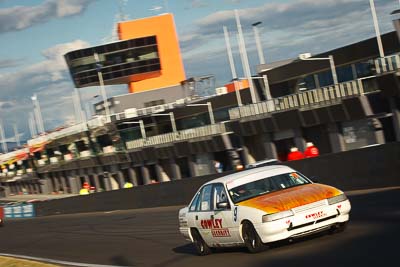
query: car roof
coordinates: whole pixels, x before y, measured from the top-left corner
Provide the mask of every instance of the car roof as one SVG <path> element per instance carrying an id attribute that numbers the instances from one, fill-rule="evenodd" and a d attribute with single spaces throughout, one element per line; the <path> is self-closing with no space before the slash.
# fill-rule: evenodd
<path id="1" fill-rule="evenodd" d="M 266 159 L 264 160 L 259 161 L 252 163 L 251 163 L 245 166 L 253 167 L 256 167 L 260 165 L 267 164 L 272 164 L 280 162 L 276 159 Z"/>
<path id="2" fill-rule="evenodd" d="M 296 171 L 291 168 L 287 166 L 281 165 L 269 165 L 271 166 L 266 166 L 262 167 L 254 168 L 247 170 L 242 171 L 232 174 L 221 177 L 208 182 L 205 184 L 217 183 L 221 183 L 226 184 L 226 183 L 234 180 L 243 178 L 247 176 L 260 173 L 264 173 L 270 176 L 284 172 L 284 171 L 291 172 Z"/>

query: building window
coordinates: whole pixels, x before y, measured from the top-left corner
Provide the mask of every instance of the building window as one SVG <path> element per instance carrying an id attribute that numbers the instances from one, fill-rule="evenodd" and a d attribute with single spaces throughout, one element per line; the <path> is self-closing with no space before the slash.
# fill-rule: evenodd
<path id="1" fill-rule="evenodd" d="M 161 105 L 165 104 L 165 100 L 164 99 L 160 99 L 158 100 L 151 101 L 149 102 L 145 102 L 144 105 L 145 107 L 149 107 Z"/>
<path id="2" fill-rule="evenodd" d="M 357 78 L 360 78 L 369 76 L 373 75 L 373 73 L 372 62 L 368 62 L 370 61 L 366 62 L 362 62 L 358 63 L 355 64 L 357 76 Z"/>
<path id="3" fill-rule="evenodd" d="M 299 80 L 298 87 L 299 90 L 302 91 L 307 90 L 311 90 L 316 88 L 316 84 L 314 79 L 314 75 L 309 75 Z"/>
<path id="4" fill-rule="evenodd" d="M 345 142 L 346 150 L 350 150 L 360 148 L 364 146 L 376 144 L 375 128 L 371 120 L 359 120 L 361 121 L 342 122 L 342 129 L 343 137 Z"/>
<path id="5" fill-rule="evenodd" d="M 351 65 L 346 65 L 348 66 L 343 66 L 336 68 L 338 81 L 340 83 L 349 81 L 354 80 L 353 74 L 352 67 Z"/>
<path id="6" fill-rule="evenodd" d="M 323 87 L 325 87 L 333 85 L 333 79 L 331 70 L 323 72 L 317 74 L 320 86 Z"/>

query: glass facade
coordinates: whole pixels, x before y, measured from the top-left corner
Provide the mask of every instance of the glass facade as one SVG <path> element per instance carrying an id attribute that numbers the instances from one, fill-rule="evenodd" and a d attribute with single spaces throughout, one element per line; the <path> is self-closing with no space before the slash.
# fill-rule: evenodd
<path id="1" fill-rule="evenodd" d="M 357 78 L 367 77 L 373 75 L 374 73 L 374 67 L 372 62 L 370 61 L 366 61 L 368 62 L 360 62 L 355 64 L 356 71 L 357 75 Z"/>
<path id="2" fill-rule="evenodd" d="M 314 75 L 309 75 L 299 80 L 298 87 L 299 91 L 308 90 L 316 89 L 316 85 L 314 77 Z"/>
<path id="3" fill-rule="evenodd" d="M 345 65 L 347 66 L 343 66 L 336 68 L 337 76 L 339 84 L 340 83 L 350 81 L 355 79 L 354 75 L 353 74 L 352 65 Z"/>
<path id="4" fill-rule="evenodd" d="M 105 84 L 111 84 L 126 83 L 126 78 L 133 75 L 143 74 L 161 70 L 157 41 L 155 36 L 140 38 L 113 43 L 101 46 L 84 49 L 70 52 L 65 55 L 66 61 L 76 87 L 81 87 L 99 85 L 99 80 L 97 71 L 101 71 L 103 78 Z M 96 52 L 99 56 L 99 62 L 97 65 L 94 56 Z"/>
<path id="5" fill-rule="evenodd" d="M 371 120 L 359 120 L 361 121 L 343 122 L 342 125 L 342 129 L 344 141 L 345 142 L 346 150 L 350 150 L 360 148 L 364 146 L 372 145 L 377 143 L 376 142 L 375 129 Z"/>
<path id="6" fill-rule="evenodd" d="M 333 85 L 333 79 L 331 70 L 323 72 L 317 74 L 320 86 L 320 87 L 324 87 Z"/>

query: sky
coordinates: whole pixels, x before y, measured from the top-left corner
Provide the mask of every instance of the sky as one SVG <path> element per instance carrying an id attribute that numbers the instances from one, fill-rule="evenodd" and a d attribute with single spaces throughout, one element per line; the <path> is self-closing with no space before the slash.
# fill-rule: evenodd
<path id="1" fill-rule="evenodd" d="M 135 19 L 156 15 L 167 12 L 174 14 L 175 22 L 187 77 L 214 74 L 218 87 L 232 80 L 224 39 L 223 26 L 227 27 L 230 32 L 236 67 L 240 78 L 243 74 L 237 46 L 234 10 L 238 9 L 243 29 L 250 63 L 254 75 L 255 67 L 259 62 L 251 24 L 260 21 L 259 29 L 265 58 L 267 63 L 295 57 L 306 52 L 315 54 L 373 37 L 375 34 L 368 0 L 192 0 L 4 0 L 0 0 L 0 120 L 4 127 L 7 140 L 12 141 L 14 137 L 13 125 L 16 124 L 22 140 L 29 139 L 28 115 L 33 109 L 31 97 L 36 94 L 40 104 L 46 131 L 64 125 L 74 124 L 75 118 L 72 97 L 74 87 L 63 56 L 69 51 L 103 44 L 111 40 L 114 26 L 118 18 Z M 375 0 L 380 29 L 382 33 L 394 30 L 390 15 L 393 10 L 400 8 L 399 0 Z M 94 96 L 100 94 L 98 86 L 81 89 L 82 103 L 94 104 Z M 127 93 L 129 89 L 124 85 L 106 87 L 108 97 Z"/>

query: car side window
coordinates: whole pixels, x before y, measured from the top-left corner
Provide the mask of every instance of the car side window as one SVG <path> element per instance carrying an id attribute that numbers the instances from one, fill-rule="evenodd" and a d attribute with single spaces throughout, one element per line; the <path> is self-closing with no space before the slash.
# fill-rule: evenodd
<path id="1" fill-rule="evenodd" d="M 224 186 L 221 184 L 216 184 L 215 186 L 214 184 L 213 192 L 214 206 L 214 210 L 218 210 L 217 205 L 217 203 L 226 202 L 228 202 L 228 200 L 226 192 Z"/>
<path id="2" fill-rule="evenodd" d="M 203 187 L 203 188 L 200 195 L 200 206 L 198 210 L 203 211 L 210 211 L 211 209 L 211 198 L 212 184 L 210 184 Z"/>
<path id="3" fill-rule="evenodd" d="M 197 205 L 198 207 L 199 197 L 200 193 L 198 192 L 193 200 L 189 208 L 189 211 L 196 211 Z"/>

